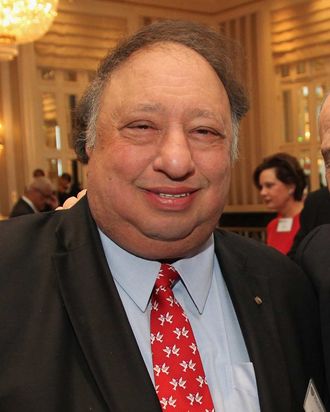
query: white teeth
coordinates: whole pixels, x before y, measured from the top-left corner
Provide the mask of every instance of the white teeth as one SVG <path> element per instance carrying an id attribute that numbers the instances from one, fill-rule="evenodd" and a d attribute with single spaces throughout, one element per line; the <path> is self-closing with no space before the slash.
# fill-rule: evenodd
<path id="1" fill-rule="evenodd" d="M 185 197 L 190 196 L 190 193 L 173 194 L 161 193 L 159 193 L 159 196 L 165 198 L 181 198 Z"/>

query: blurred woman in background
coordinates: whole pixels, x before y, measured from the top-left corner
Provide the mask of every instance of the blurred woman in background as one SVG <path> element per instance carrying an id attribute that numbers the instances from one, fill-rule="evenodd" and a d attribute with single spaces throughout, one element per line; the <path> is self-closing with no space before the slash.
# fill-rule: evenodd
<path id="1" fill-rule="evenodd" d="M 292 245 L 294 238 L 300 227 L 300 214 L 303 207 L 303 200 L 304 190 L 306 186 L 306 177 L 301 166 L 296 158 L 286 153 L 278 153 L 264 159 L 262 163 L 256 168 L 253 175 L 254 183 L 259 190 L 263 201 L 269 209 L 277 212 L 277 217 L 269 222 L 266 229 L 267 233 L 267 244 L 275 248 L 284 254 L 288 253 Z"/>

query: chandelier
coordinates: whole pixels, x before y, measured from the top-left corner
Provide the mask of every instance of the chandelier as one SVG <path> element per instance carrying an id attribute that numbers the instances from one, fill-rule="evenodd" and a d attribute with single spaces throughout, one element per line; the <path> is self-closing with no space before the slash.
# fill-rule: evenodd
<path id="1" fill-rule="evenodd" d="M 58 0 L 0 0 L 0 60 L 11 60 L 17 53 L 17 45 L 34 41 L 43 36 L 49 28 L 56 15 Z"/>

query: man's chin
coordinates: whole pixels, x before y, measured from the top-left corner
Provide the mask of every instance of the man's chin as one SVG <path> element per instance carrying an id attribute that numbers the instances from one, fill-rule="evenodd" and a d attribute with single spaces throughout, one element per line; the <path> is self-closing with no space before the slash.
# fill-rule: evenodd
<path id="1" fill-rule="evenodd" d="M 188 238 L 192 235 L 195 229 L 194 227 L 189 227 L 185 228 L 176 226 L 177 227 L 173 227 L 159 228 L 160 229 L 153 228 L 149 232 L 147 229 L 144 233 L 145 237 L 146 236 L 150 239 L 161 242 L 178 242 Z"/>
<path id="2" fill-rule="evenodd" d="M 204 236 L 195 236 L 195 232 L 190 235 L 182 235 L 180 236 L 172 234 L 160 235 L 159 236 L 153 235 L 153 237 L 148 236 L 148 241 L 145 237 L 145 244 L 141 243 L 133 245 L 128 245 L 133 247 L 127 249 L 132 253 L 143 258 L 153 260 L 176 260 L 194 255 L 206 241 L 211 234 L 204 234 Z"/>

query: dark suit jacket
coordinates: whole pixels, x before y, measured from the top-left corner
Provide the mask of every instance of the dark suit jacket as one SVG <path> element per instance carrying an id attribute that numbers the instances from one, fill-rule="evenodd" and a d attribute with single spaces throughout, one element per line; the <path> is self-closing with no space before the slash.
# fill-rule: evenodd
<path id="1" fill-rule="evenodd" d="M 294 242 L 287 256 L 294 257 L 295 254 L 300 243 L 308 233 L 312 231 L 316 227 L 323 224 L 330 224 L 330 194 L 329 189 L 325 187 L 320 189 L 313 192 L 309 193 L 305 201 L 303 209 L 300 216 L 300 223 L 301 227 L 295 237 Z"/>
<path id="2" fill-rule="evenodd" d="M 31 206 L 22 198 L 20 198 L 15 204 L 12 209 L 9 217 L 15 217 L 27 214 L 35 213 Z"/>
<path id="3" fill-rule="evenodd" d="M 324 225 L 316 228 L 303 240 L 296 254 L 296 259 L 310 277 L 316 289 L 319 299 L 321 322 L 323 346 L 329 391 L 330 393 L 330 252 L 330 225 Z"/>
<path id="4" fill-rule="evenodd" d="M 109 270 L 100 241 L 98 231 L 89 211 L 87 199 L 85 198 L 70 210 L 37 214 L 1 222 L 0 227 L 0 412 L 99 412 L 103 411 L 122 412 L 160 412 L 159 403 Z M 216 251 L 240 324 L 251 360 L 254 365 L 262 412 L 302 412 L 302 405 L 309 378 L 313 376 L 319 389 L 323 393 L 322 358 L 319 336 L 317 302 L 308 279 L 291 260 L 261 244 L 230 233 L 220 232 L 215 235 Z M 255 300 L 256 295 L 264 302 L 258 305 Z"/>

